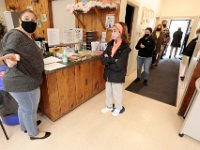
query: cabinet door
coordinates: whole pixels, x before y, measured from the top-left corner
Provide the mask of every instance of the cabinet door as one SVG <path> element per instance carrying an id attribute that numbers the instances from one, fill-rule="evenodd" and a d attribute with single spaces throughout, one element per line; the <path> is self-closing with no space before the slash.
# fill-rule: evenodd
<path id="1" fill-rule="evenodd" d="M 59 99 L 60 111 L 60 115 L 62 115 L 71 110 L 76 106 L 76 99 L 75 84 L 75 67 L 68 67 L 66 68 L 61 70 L 56 73 L 57 87 L 58 91 L 58 95 L 57 99 Z"/>
<path id="2" fill-rule="evenodd" d="M 77 104 L 76 103 L 76 98 L 75 93 L 76 95 L 75 89 L 76 91 L 75 84 L 75 68 L 73 67 L 69 67 L 50 73 L 45 76 L 43 81 L 42 88 L 42 93 L 41 95 L 42 99 L 40 105 L 41 110 L 52 120 L 55 121 L 66 113 L 75 108 Z"/>
<path id="3" fill-rule="evenodd" d="M 94 70 L 93 73 L 93 95 L 96 95 L 97 94 L 105 88 L 105 82 L 103 78 L 104 67 L 101 62 L 100 59 L 96 59 L 94 62 L 94 65 L 92 66 L 92 70 Z"/>
<path id="4" fill-rule="evenodd" d="M 46 89 L 48 93 L 48 99 L 44 99 L 45 102 L 43 104 L 45 114 L 52 120 L 54 121 L 59 118 L 60 114 L 60 102 L 59 98 L 58 87 L 56 83 L 57 83 L 57 79 L 56 72 L 55 73 L 51 73 L 46 75 L 47 82 L 46 83 L 48 88 Z"/>
<path id="5" fill-rule="evenodd" d="M 75 69 L 75 74 L 76 74 L 75 78 L 76 82 L 76 99 L 78 104 L 80 104 L 84 102 L 89 98 L 92 96 L 92 85 L 93 73 L 91 68 L 93 64 L 93 61 L 89 61 L 84 63 L 83 63 L 76 66 Z"/>
<path id="6" fill-rule="evenodd" d="M 47 111 L 46 112 L 47 108 L 47 103 L 49 102 L 47 102 L 49 99 L 48 89 L 47 84 L 47 80 L 46 75 L 44 75 L 43 80 L 41 87 L 41 99 L 39 105 L 39 110 L 44 113 L 47 114 L 48 114 Z M 50 115 L 46 115 L 48 116 Z M 48 105 L 49 107 L 49 104 Z"/>

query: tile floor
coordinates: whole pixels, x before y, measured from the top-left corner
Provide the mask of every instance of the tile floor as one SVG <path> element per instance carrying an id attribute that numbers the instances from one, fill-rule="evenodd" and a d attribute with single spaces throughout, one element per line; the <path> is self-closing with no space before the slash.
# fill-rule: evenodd
<path id="1" fill-rule="evenodd" d="M 55 150 L 128 150 L 200 150 L 200 142 L 193 139 L 187 136 L 180 138 L 178 134 L 182 126 L 184 120 L 177 115 L 178 108 L 160 102 L 146 97 L 144 97 L 124 90 L 124 98 L 123 103 L 126 109 L 125 113 L 117 117 L 113 117 L 111 113 L 103 114 L 99 111 L 105 106 L 104 101 L 105 91 L 102 92 L 85 103 L 73 111 L 69 113 L 55 122 L 50 121 L 48 118 L 41 114 L 38 114 L 38 118 L 42 120 L 42 124 L 40 125 L 40 129 L 50 131 L 52 132 L 52 136 L 48 139 L 42 140 L 31 141 L 26 134 L 20 131 L 18 126 L 6 126 L 6 129 L 10 138 L 9 142 L 6 140 L 1 130 L 0 131 L 0 149 L 3 150 Z M 125 87 L 136 77 L 135 72 L 133 74 L 127 77 L 124 87 Z"/>

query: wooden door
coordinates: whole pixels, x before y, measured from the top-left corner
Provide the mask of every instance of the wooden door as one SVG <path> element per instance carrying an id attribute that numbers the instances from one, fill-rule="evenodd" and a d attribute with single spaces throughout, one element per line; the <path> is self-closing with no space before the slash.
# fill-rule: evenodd
<path id="1" fill-rule="evenodd" d="M 68 67 L 66 68 L 61 70 L 56 73 L 57 83 L 58 95 L 57 99 L 59 99 L 60 111 L 60 115 L 62 115 L 68 112 L 73 109 L 76 105 L 76 95 L 75 81 L 75 67 Z"/>
<path id="2" fill-rule="evenodd" d="M 55 120 L 59 118 L 60 114 L 60 103 L 59 96 L 58 87 L 56 83 L 57 83 L 57 78 L 56 73 L 51 73 L 46 75 L 46 83 L 44 83 L 42 84 L 46 84 L 47 89 L 45 89 L 48 94 L 48 99 L 43 99 L 46 97 L 42 97 L 44 102 L 43 105 L 44 111 L 47 116 L 53 120 Z"/>
<path id="3" fill-rule="evenodd" d="M 97 94 L 105 88 L 105 82 L 103 78 L 104 66 L 101 62 L 100 59 L 96 59 L 94 62 L 93 69 L 92 67 L 93 73 L 93 95 L 96 95 Z"/>
<path id="4" fill-rule="evenodd" d="M 75 80 L 76 88 L 76 101 L 78 105 L 84 102 L 89 98 L 92 96 L 92 76 L 93 76 L 91 71 L 93 70 L 91 68 L 93 64 L 93 61 L 88 61 L 90 62 L 87 62 L 80 64 L 76 66 L 75 67 L 75 74 L 76 74 L 75 78 L 76 82 Z"/>

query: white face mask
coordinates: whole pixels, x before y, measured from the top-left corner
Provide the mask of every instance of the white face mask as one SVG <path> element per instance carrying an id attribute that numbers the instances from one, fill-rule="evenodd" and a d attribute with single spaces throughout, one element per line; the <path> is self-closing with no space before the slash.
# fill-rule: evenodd
<path id="1" fill-rule="evenodd" d="M 112 32 L 112 39 L 115 40 L 120 37 L 119 33 L 115 32 Z"/>

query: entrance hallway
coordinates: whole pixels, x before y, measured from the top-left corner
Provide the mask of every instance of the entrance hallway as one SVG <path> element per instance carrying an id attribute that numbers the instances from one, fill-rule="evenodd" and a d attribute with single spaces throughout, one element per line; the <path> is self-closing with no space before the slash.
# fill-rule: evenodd
<path id="1" fill-rule="evenodd" d="M 44 140 L 35 141 L 31 141 L 26 134 L 20 131 L 19 126 L 9 127 L 5 126 L 11 140 L 7 141 L 2 133 L 0 133 L 0 146 L 2 150 L 14 150 L 18 149 L 23 150 L 41 150 L 45 149 L 52 150 L 64 150 L 62 149 L 71 150 L 200 150 L 200 142 L 197 141 L 185 135 L 182 139 L 178 135 L 183 123 L 183 119 L 177 115 L 178 108 L 158 101 L 129 92 L 124 90 L 124 99 L 123 103 L 126 109 L 125 113 L 117 117 L 113 117 L 111 113 L 103 114 L 99 111 L 106 105 L 104 104 L 105 90 L 85 103 L 73 111 L 64 116 L 55 122 L 52 122 L 47 118 L 39 113 L 39 117 L 42 121 L 40 128 L 52 132 L 52 136 Z M 124 88 L 131 83 L 136 76 L 136 72 L 127 77 Z"/>

